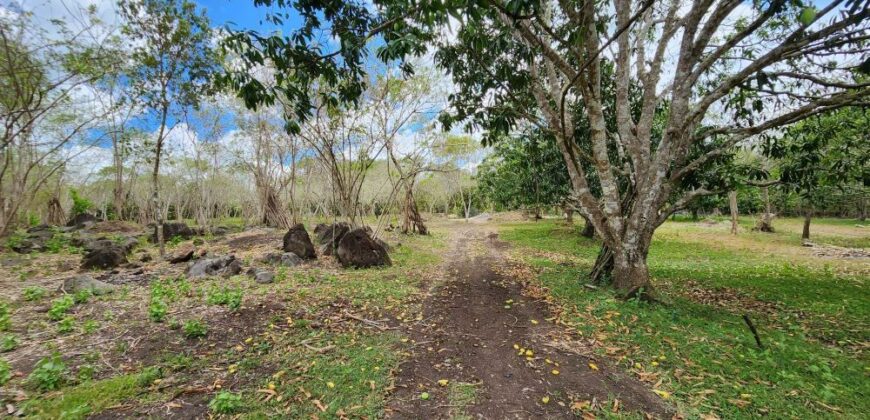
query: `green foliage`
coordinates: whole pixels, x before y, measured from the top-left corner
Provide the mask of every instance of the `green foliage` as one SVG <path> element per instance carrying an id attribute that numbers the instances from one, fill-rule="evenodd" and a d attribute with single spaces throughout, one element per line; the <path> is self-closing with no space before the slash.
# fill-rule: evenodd
<path id="1" fill-rule="evenodd" d="M 11 379 L 12 375 L 11 366 L 6 360 L 0 359 L 0 386 L 4 385 Z"/>
<path id="2" fill-rule="evenodd" d="M 148 314 L 150 319 L 154 322 L 163 322 L 168 311 L 168 306 L 164 303 L 162 299 L 152 297 L 148 309 Z"/>
<path id="3" fill-rule="evenodd" d="M 214 305 L 225 305 L 232 311 L 237 311 L 241 306 L 241 304 L 244 294 L 243 290 L 239 288 L 230 288 L 226 286 L 214 287 L 209 290 L 207 297 L 207 303 Z"/>
<path id="4" fill-rule="evenodd" d="M 23 292 L 23 296 L 26 301 L 36 301 L 42 299 L 45 295 L 47 291 L 43 288 L 39 286 L 27 286 Z"/>
<path id="5" fill-rule="evenodd" d="M 28 416 L 35 418 L 50 419 L 85 419 L 91 414 L 98 413 L 108 408 L 122 403 L 142 392 L 144 387 L 139 385 L 145 381 L 143 377 L 150 378 L 149 369 L 145 369 L 141 374 L 129 374 L 112 377 L 96 381 L 87 380 L 88 376 L 93 373 L 89 366 L 84 366 L 84 372 L 80 366 L 79 376 L 84 383 L 64 389 L 62 398 L 51 394 L 29 399 L 22 405 Z"/>
<path id="6" fill-rule="evenodd" d="M 75 301 L 72 295 L 63 295 L 63 296 L 52 301 L 52 304 L 48 312 L 49 319 L 56 321 L 61 320 L 68 311 L 75 305 Z"/>
<path id="7" fill-rule="evenodd" d="M 161 368 L 157 366 L 150 366 L 143 369 L 138 378 L 138 385 L 141 387 L 147 387 L 151 385 L 158 379 L 163 378 L 163 373 Z"/>
<path id="8" fill-rule="evenodd" d="M 72 205 L 71 212 L 73 216 L 86 213 L 94 206 L 92 202 L 86 198 L 81 196 L 78 191 L 74 189 L 69 189 L 69 196 L 73 203 Z"/>
<path id="9" fill-rule="evenodd" d="M 27 233 L 21 230 L 17 230 L 8 235 L 6 239 L 6 246 L 11 249 L 16 248 L 22 245 L 27 238 Z"/>
<path id="10" fill-rule="evenodd" d="M 73 295 L 73 299 L 76 304 L 82 304 L 88 302 L 93 293 L 91 289 L 84 289 L 80 290 Z"/>
<path id="11" fill-rule="evenodd" d="M 88 320 L 86 321 L 85 321 L 82 328 L 84 333 L 88 334 L 92 333 L 96 331 L 100 328 L 100 324 L 99 321 L 93 320 Z"/>
<path id="12" fill-rule="evenodd" d="M 31 226 L 35 226 L 39 225 L 41 221 L 39 216 L 35 213 L 31 212 L 27 212 L 28 225 Z"/>
<path id="13" fill-rule="evenodd" d="M 189 320 L 184 323 L 182 328 L 184 335 L 188 338 L 194 338 L 203 337 L 207 335 L 207 328 L 205 324 L 200 320 Z"/>
<path id="14" fill-rule="evenodd" d="M 56 353 L 50 357 L 44 358 L 38 361 L 34 369 L 27 378 L 27 382 L 31 387 L 40 391 L 47 391 L 56 390 L 66 383 L 69 372 L 67 367 L 60 355 Z"/>
<path id="15" fill-rule="evenodd" d="M 244 403 L 241 396 L 227 391 L 220 391 L 208 404 L 210 410 L 218 414 L 232 414 L 241 411 L 244 407 Z"/>
<path id="16" fill-rule="evenodd" d="M 69 333 L 73 331 L 75 326 L 75 317 L 67 316 L 62 319 L 58 322 L 57 327 L 59 333 L 64 334 Z"/>
<path id="17" fill-rule="evenodd" d="M 10 310 L 8 304 L 4 302 L 0 302 L 0 331 L 5 331 L 9 329 L 11 325 Z"/>
<path id="18" fill-rule="evenodd" d="M 17 348 L 18 344 L 18 340 L 16 336 L 11 334 L 5 334 L 0 342 L 0 352 L 8 352 L 13 350 Z"/>

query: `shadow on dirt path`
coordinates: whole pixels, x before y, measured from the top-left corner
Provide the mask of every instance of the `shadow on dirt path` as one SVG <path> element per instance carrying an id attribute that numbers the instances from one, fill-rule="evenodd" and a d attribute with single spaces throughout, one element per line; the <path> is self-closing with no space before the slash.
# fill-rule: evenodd
<path id="1" fill-rule="evenodd" d="M 507 263 L 500 253 L 508 246 L 484 225 L 468 225 L 453 230 L 453 246 L 446 264 L 446 278 L 423 303 L 423 321 L 404 328 L 403 333 L 410 339 L 411 353 L 397 372 L 396 387 L 387 408 L 387 418 L 407 419 L 479 418 L 490 419 L 523 418 L 579 418 L 590 403 L 605 404 L 611 409 L 615 401 L 621 409 L 641 411 L 655 417 L 669 417 L 670 408 L 640 382 L 584 355 L 591 354 L 591 349 L 562 346 L 554 337 L 564 337 L 568 331 L 547 321 L 549 314 L 544 303 L 534 301 L 522 295 L 522 287 L 517 280 L 496 273 Z"/>

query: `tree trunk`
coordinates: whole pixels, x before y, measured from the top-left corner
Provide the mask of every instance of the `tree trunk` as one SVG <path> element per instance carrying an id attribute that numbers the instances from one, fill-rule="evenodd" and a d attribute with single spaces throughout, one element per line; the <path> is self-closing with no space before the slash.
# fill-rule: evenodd
<path id="1" fill-rule="evenodd" d="M 595 232 L 594 225 L 587 219 L 585 222 L 583 230 L 581 232 L 581 236 L 588 238 L 593 238 L 595 234 Z"/>
<path id="2" fill-rule="evenodd" d="M 810 238 L 810 228 L 811 220 L 813 213 L 812 208 L 808 208 L 805 213 L 802 234 L 802 238 L 801 236 L 802 241 L 808 241 Z"/>
<path id="3" fill-rule="evenodd" d="M 591 281 L 595 284 L 602 286 L 606 285 L 610 283 L 613 267 L 613 253 L 609 247 L 605 244 L 602 244 L 592 270 L 589 275 Z M 590 226 L 588 222 L 586 226 Z"/>
<path id="4" fill-rule="evenodd" d="M 731 233 L 737 236 L 738 230 L 738 216 L 739 214 L 737 202 L 737 191 L 730 191 L 728 195 L 729 199 L 729 204 L 731 219 Z"/>
<path id="5" fill-rule="evenodd" d="M 573 224 L 573 209 L 569 207 L 571 206 L 566 206 L 564 209 L 565 214 L 566 218 L 566 222 L 569 224 Z"/>
<path id="6" fill-rule="evenodd" d="M 413 193 L 412 186 L 406 184 L 405 188 L 406 190 L 405 198 L 403 208 L 403 221 L 402 232 L 406 234 L 413 233 L 415 232 L 422 235 L 427 235 L 428 231 L 419 212 Z"/>
<path id="7" fill-rule="evenodd" d="M 762 198 L 765 204 L 765 209 L 764 213 L 757 223 L 756 227 L 753 229 L 764 232 L 773 233 L 774 229 L 772 226 L 772 218 L 771 207 L 768 188 L 766 185 L 760 188 L 762 193 Z"/>
<path id="8" fill-rule="evenodd" d="M 60 226 L 65 224 L 65 214 L 60 202 L 57 197 L 52 197 L 48 204 L 48 208 L 47 223 L 51 225 Z"/>
<path id="9" fill-rule="evenodd" d="M 636 297 L 647 298 L 651 297 L 652 291 L 646 256 L 646 250 L 637 250 L 621 249 L 613 252 L 613 265 L 612 280 L 613 286 L 624 298 L 634 298 Z"/>
<path id="10" fill-rule="evenodd" d="M 261 180 L 259 187 L 260 193 L 261 208 L 263 215 L 263 223 L 267 226 L 288 229 L 291 227 L 290 221 L 278 194 L 272 186 Z"/>

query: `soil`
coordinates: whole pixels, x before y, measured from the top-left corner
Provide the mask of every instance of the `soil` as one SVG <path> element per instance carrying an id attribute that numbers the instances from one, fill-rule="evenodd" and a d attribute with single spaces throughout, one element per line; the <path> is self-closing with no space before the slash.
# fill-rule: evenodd
<path id="1" fill-rule="evenodd" d="M 500 419 L 517 418 L 576 418 L 588 404 L 607 404 L 610 410 L 614 399 L 625 409 L 644 412 L 654 417 L 670 417 L 671 409 L 639 381 L 608 366 L 608 362 L 592 356 L 592 349 L 570 338 L 572 332 L 546 321 L 551 316 L 545 303 L 524 296 L 521 281 L 498 273 L 507 262 L 500 252 L 509 246 L 484 226 L 469 224 L 456 233 L 451 254 L 446 257 L 446 279 L 424 300 L 422 321 L 404 328 L 403 333 L 412 345 L 411 353 L 397 372 L 396 385 L 387 408 L 387 418 L 404 419 L 430 419 L 453 418 L 460 414 L 474 418 Z M 450 388 L 459 383 L 474 384 L 475 396 L 472 403 L 464 407 L 450 399 Z M 532 356 L 521 355 L 515 346 L 532 351 Z M 449 381 L 445 387 L 437 382 L 445 379 Z M 420 396 L 425 392 L 430 396 L 425 399 Z"/>

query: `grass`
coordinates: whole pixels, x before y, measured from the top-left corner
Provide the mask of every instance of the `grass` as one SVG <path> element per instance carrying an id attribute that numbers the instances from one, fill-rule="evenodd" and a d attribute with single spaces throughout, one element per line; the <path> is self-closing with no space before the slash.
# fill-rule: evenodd
<path id="1" fill-rule="evenodd" d="M 617 300 L 609 291 L 582 288 L 583 278 L 595 260 L 597 242 L 579 237 L 572 229 L 550 222 L 505 225 L 500 236 L 519 247 L 517 254 L 538 271 L 537 279 L 567 310 L 561 321 L 604 343 L 598 351 L 619 361 L 620 365 L 664 393 L 689 418 L 711 413 L 723 418 L 736 418 L 769 416 L 777 418 L 859 418 L 870 410 L 866 397 L 870 391 L 867 379 L 868 359 L 862 351 L 870 338 L 867 326 L 870 319 L 870 294 L 865 285 L 868 274 L 845 263 L 826 263 L 795 255 L 792 234 L 784 230 L 776 234 L 746 233 L 734 238 L 724 232 L 712 234 L 694 224 L 667 223 L 655 238 L 649 259 L 653 281 L 668 303 L 664 305 Z M 745 312 L 758 324 L 765 348 L 759 349 L 740 316 Z"/>
<path id="2" fill-rule="evenodd" d="M 151 379 L 154 373 L 147 370 L 140 373 L 122 375 L 96 381 L 87 381 L 75 386 L 62 389 L 60 393 L 42 396 L 28 401 L 24 404 L 24 409 L 32 419 L 85 419 L 91 414 L 98 413 L 109 407 L 119 404 L 147 390 L 148 384 L 146 380 Z"/>

